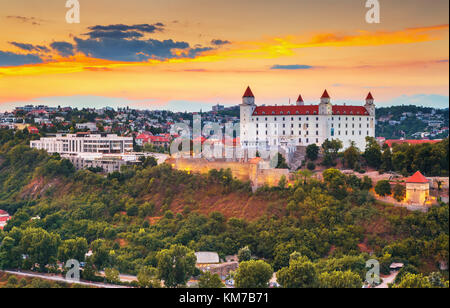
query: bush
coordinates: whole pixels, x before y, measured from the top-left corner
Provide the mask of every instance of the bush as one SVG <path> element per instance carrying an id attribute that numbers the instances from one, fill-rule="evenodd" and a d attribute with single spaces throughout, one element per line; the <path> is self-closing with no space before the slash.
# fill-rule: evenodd
<path id="1" fill-rule="evenodd" d="M 316 166 L 313 162 L 308 162 L 307 165 L 307 169 L 311 170 L 311 171 L 315 170 Z"/>
<path id="2" fill-rule="evenodd" d="M 387 180 L 382 180 L 378 182 L 377 183 L 375 187 L 375 192 L 379 195 L 383 197 L 392 194 L 391 190 L 391 186 L 389 181 Z"/>

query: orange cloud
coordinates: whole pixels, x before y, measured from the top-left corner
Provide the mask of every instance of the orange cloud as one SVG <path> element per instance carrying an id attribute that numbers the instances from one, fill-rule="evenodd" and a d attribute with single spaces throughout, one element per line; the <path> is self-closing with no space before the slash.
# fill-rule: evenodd
<path id="1" fill-rule="evenodd" d="M 150 60 L 146 62 L 122 62 L 90 58 L 79 54 L 69 58 L 58 57 L 41 64 L 27 65 L 16 67 L 8 67 L 0 68 L 0 77 L 47 74 L 63 74 L 87 71 L 100 71 L 113 70 L 122 67 L 156 65 L 166 63 L 215 62 L 235 58 L 256 58 L 269 59 L 295 55 L 297 49 L 324 47 L 348 47 L 377 46 L 397 44 L 405 44 L 425 42 L 440 40 L 444 39 L 444 33 L 448 33 L 449 24 L 412 28 L 395 31 L 360 31 L 356 34 L 350 35 L 335 33 L 320 33 L 309 37 L 292 35 L 265 39 L 260 41 L 238 42 L 232 44 L 227 48 L 208 51 L 202 53 L 195 58 L 177 58 L 165 60 Z"/>

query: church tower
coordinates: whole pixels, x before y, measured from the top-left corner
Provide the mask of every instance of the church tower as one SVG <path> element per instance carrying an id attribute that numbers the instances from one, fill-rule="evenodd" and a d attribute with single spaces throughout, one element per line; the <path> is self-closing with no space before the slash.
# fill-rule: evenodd
<path id="1" fill-rule="evenodd" d="M 369 92 L 366 98 L 366 102 L 364 107 L 365 107 L 370 116 L 375 116 L 375 108 L 374 99 L 371 93 L 372 92 Z"/>
<path id="2" fill-rule="evenodd" d="M 327 90 L 325 90 L 321 98 L 321 101 L 319 105 L 319 114 L 322 115 L 331 115 L 332 113 L 332 106 L 329 94 L 328 94 Z"/>

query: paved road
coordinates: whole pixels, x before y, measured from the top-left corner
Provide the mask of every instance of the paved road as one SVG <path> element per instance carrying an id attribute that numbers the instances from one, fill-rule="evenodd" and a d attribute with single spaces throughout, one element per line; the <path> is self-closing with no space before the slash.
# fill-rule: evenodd
<path id="1" fill-rule="evenodd" d="M 383 281 L 380 285 L 376 286 L 376 288 L 388 288 L 388 284 L 393 283 L 395 279 L 398 274 L 398 272 L 394 272 L 389 275 L 390 276 L 380 277 L 384 280 Z"/>
<path id="2" fill-rule="evenodd" d="M 101 283 L 83 281 L 75 282 L 70 280 L 66 280 L 64 277 L 60 276 L 55 276 L 43 274 L 30 273 L 30 272 L 11 271 L 5 270 L 6 271 L 2 271 L 2 272 L 14 275 L 36 278 L 37 278 L 59 282 L 63 282 L 66 283 L 71 284 L 75 283 L 81 285 L 94 287 L 101 288 L 127 288 L 129 287 L 116 285 Z"/>

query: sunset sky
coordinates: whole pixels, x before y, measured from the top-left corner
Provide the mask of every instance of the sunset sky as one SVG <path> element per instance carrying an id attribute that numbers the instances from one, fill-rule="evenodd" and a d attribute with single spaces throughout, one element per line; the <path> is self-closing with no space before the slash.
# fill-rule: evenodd
<path id="1" fill-rule="evenodd" d="M 440 107 L 449 106 L 449 0 L 413 0 L 405 1 L 381 0 L 381 24 L 366 24 L 366 0 L 136 0 L 81 0 L 81 24 L 67 24 L 65 18 L 66 13 L 65 0 L 0 0 L 0 112 L 25 104 L 41 104 L 80 107 L 128 106 L 141 109 L 209 110 L 212 104 L 237 105 L 246 87 L 250 85 L 256 97 L 256 104 L 289 104 L 301 93 L 307 103 L 317 103 L 325 87 L 330 94 L 333 102 L 361 104 L 369 91 L 373 92 L 377 105 L 413 104 Z"/>

